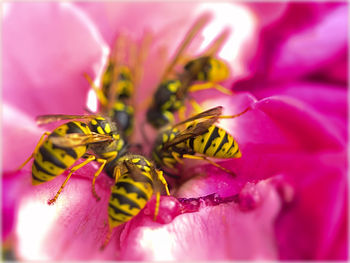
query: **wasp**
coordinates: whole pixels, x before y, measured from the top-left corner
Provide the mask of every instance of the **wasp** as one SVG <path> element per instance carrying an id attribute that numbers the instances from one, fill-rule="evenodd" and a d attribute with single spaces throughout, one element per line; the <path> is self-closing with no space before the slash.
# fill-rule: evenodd
<path id="1" fill-rule="evenodd" d="M 204 160 L 226 172 L 234 175 L 235 174 L 232 172 L 207 158 L 209 157 L 216 158 L 240 158 L 242 154 L 236 141 L 232 135 L 222 128 L 218 127 L 215 123 L 219 118 L 235 118 L 247 112 L 251 108 L 249 107 L 239 114 L 228 116 L 222 116 L 222 105 L 214 108 L 207 110 L 163 130 L 157 136 L 152 152 L 152 157 L 159 166 L 174 169 L 177 163 L 183 163 L 183 158 L 191 159 Z M 180 125 L 185 125 L 185 129 L 178 129 Z"/>
<path id="2" fill-rule="evenodd" d="M 125 142 L 111 122 L 103 117 L 94 115 L 42 115 L 37 117 L 37 123 L 40 125 L 63 120 L 73 120 L 59 126 L 51 132 L 45 132 L 41 137 L 33 152 L 30 156 L 18 169 L 22 169 L 33 157 L 34 159 L 32 166 L 32 184 L 37 185 L 52 180 L 65 171 L 69 170 L 69 173 L 57 193 L 48 203 L 51 204 L 55 202 L 73 173 L 82 167 L 94 160 L 102 164 L 94 175 L 92 183 L 92 194 L 98 200 L 100 199 L 95 190 L 95 181 L 97 177 L 102 171 L 105 165 L 119 156 L 123 154 L 126 146 Z M 74 166 L 74 163 L 82 157 L 86 158 L 83 162 Z M 85 121 L 78 121 L 80 119 Z"/>
<path id="3" fill-rule="evenodd" d="M 85 73 L 85 77 L 88 81 L 95 92 L 100 105 L 100 114 L 110 117 L 111 121 L 116 123 L 122 134 L 128 137 L 132 134 L 134 123 L 134 118 L 133 95 L 135 91 L 135 86 L 138 85 L 142 76 L 142 65 L 146 58 L 148 49 L 151 40 L 151 36 L 148 32 L 142 40 L 139 50 L 137 50 L 135 42 L 129 40 L 125 35 L 121 34 L 120 35 L 115 43 L 107 63 L 107 66 L 102 76 L 100 88 L 96 87 L 91 78 Z M 128 51 L 126 46 L 130 49 Z"/>
<path id="4" fill-rule="evenodd" d="M 185 64 L 180 73 L 175 76 L 170 76 L 182 56 L 184 52 L 194 38 L 210 19 L 206 14 L 198 19 L 189 31 L 180 45 L 172 61 L 168 66 L 164 73 L 161 81 L 158 86 L 146 115 L 148 123 L 157 129 L 166 125 L 174 122 L 174 114 L 177 110 L 183 118 L 185 99 L 188 99 L 192 105 L 197 111 L 201 111 L 199 105 L 189 96 L 189 92 L 192 92 L 205 89 L 214 88 L 226 94 L 232 93 L 217 83 L 227 79 L 230 73 L 229 66 L 222 60 L 214 57 L 228 36 L 228 32 L 226 31 L 219 35 L 211 46 L 200 56 L 191 60 Z"/>
<path id="5" fill-rule="evenodd" d="M 115 179 L 115 183 L 112 187 L 111 192 L 111 196 L 108 205 L 108 213 L 109 231 L 105 241 L 101 248 L 102 250 L 108 244 L 112 233 L 112 229 L 130 220 L 138 214 L 145 206 L 154 194 L 156 194 L 156 204 L 154 216 L 154 221 L 156 218 L 159 210 L 160 194 L 164 188 L 168 196 L 170 195 L 167 183 L 163 175 L 162 171 L 156 169 L 153 163 L 151 163 L 145 156 L 131 154 L 127 154 L 109 163 L 106 168 L 107 172 L 112 172 Z"/>

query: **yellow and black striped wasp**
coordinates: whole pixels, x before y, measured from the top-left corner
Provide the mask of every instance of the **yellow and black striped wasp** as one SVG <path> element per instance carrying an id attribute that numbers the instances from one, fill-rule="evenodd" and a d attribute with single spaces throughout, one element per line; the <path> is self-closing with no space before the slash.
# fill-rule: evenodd
<path id="1" fill-rule="evenodd" d="M 155 168 L 154 164 L 149 161 L 146 157 L 139 155 L 127 154 L 117 159 L 115 159 L 107 165 L 106 170 L 112 173 L 115 180 L 115 183 L 111 190 L 111 195 L 108 206 L 108 213 L 109 231 L 105 241 L 101 248 L 102 249 L 107 245 L 111 237 L 112 229 L 122 224 L 127 222 L 137 215 L 145 206 L 154 194 L 156 194 L 156 204 L 154 216 L 154 221 L 156 218 L 159 210 L 160 194 L 164 188 L 167 195 L 170 195 L 167 183 L 163 176 L 163 172 Z"/>
<path id="2" fill-rule="evenodd" d="M 85 73 L 86 78 L 95 92 L 99 103 L 99 113 L 108 117 L 117 124 L 122 134 L 128 137 L 132 134 L 134 123 L 134 103 L 133 103 L 135 88 L 139 83 L 142 76 L 142 65 L 146 58 L 152 36 L 146 32 L 140 44 L 140 48 L 138 50 L 136 42 L 132 41 L 124 34 L 120 34 L 117 39 L 109 57 L 106 68 L 102 76 L 100 87 L 96 87 L 91 78 Z"/>
<path id="3" fill-rule="evenodd" d="M 229 66 L 222 60 L 214 57 L 228 36 L 228 31 L 225 31 L 218 36 L 213 43 L 202 55 L 187 62 L 178 74 L 174 76 L 174 68 L 182 57 L 186 49 L 194 38 L 209 20 L 209 15 L 202 15 L 195 23 L 186 35 L 178 49 L 172 61 L 168 66 L 164 73 L 161 81 L 152 99 L 151 104 L 146 113 L 147 122 L 157 129 L 174 122 L 174 114 L 177 110 L 184 117 L 183 113 L 184 109 L 185 99 L 190 99 L 189 93 L 200 90 L 214 88 L 226 94 L 232 93 L 217 83 L 227 79 L 230 73 Z M 200 107 L 194 100 L 190 100 L 193 107 L 199 112 Z"/>
<path id="4" fill-rule="evenodd" d="M 225 159 L 228 158 L 240 158 L 241 154 L 239 147 L 232 135 L 222 128 L 218 127 L 215 123 L 219 118 L 235 118 L 247 112 L 250 108 L 249 107 L 239 114 L 228 116 L 222 116 L 222 105 L 214 108 L 207 110 L 174 125 L 163 129 L 157 136 L 152 152 L 152 157 L 159 166 L 167 168 L 174 169 L 177 163 L 182 163 L 184 158 L 191 159 L 204 160 L 228 173 L 232 174 L 234 173 L 221 166 L 208 158 L 208 157 Z M 177 127 L 185 125 L 185 128 L 181 130 Z"/>
<path id="5" fill-rule="evenodd" d="M 102 171 L 106 164 L 124 153 L 126 145 L 124 140 L 120 135 L 112 123 L 103 117 L 94 115 L 42 115 L 37 117 L 37 123 L 41 125 L 53 122 L 65 120 L 73 120 L 59 126 L 51 132 L 45 132 L 41 137 L 32 154 L 18 169 L 22 169 L 33 157 L 34 159 L 32 166 L 32 182 L 34 186 L 51 180 L 60 175 L 65 171 L 70 171 L 57 193 L 53 198 L 49 200 L 49 204 L 54 203 L 62 191 L 72 174 L 79 169 L 92 161 L 96 161 L 102 164 L 94 175 L 92 183 L 92 194 L 98 200 L 100 199 L 95 190 L 95 182 L 96 178 Z M 74 163 L 82 157 L 86 158 L 83 162 L 74 166 Z M 78 121 L 79 119 L 86 121 Z"/>

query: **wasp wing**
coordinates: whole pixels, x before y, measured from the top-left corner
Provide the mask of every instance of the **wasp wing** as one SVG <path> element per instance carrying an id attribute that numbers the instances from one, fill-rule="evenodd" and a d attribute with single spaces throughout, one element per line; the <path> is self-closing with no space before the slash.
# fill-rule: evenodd
<path id="1" fill-rule="evenodd" d="M 222 113 L 223 108 L 222 106 L 219 106 L 212 108 L 195 115 L 181 122 L 175 124 L 173 127 L 176 127 L 184 124 L 188 122 L 194 121 L 199 119 L 206 118 L 206 119 L 215 118 L 219 117 Z"/>
<path id="2" fill-rule="evenodd" d="M 210 118 L 205 120 L 198 123 L 196 123 L 192 125 L 191 124 L 184 130 L 179 132 L 179 134 L 177 135 L 171 140 L 164 144 L 163 148 L 166 150 L 170 147 L 174 146 L 191 138 L 195 138 L 195 137 L 205 133 L 206 132 L 207 132 L 210 127 L 217 121 L 218 117 L 212 117 Z"/>
<path id="3" fill-rule="evenodd" d="M 57 114 L 53 114 L 51 115 L 40 115 L 36 117 L 36 121 L 38 125 L 42 125 L 46 124 L 63 120 L 85 119 L 91 119 L 99 117 L 96 115 L 69 115 Z"/>
<path id="4" fill-rule="evenodd" d="M 50 137 L 50 141 L 55 145 L 61 147 L 65 147 L 69 148 L 73 147 L 84 146 L 89 144 L 102 142 L 113 141 L 113 139 L 111 136 L 103 134 L 92 133 L 92 134 L 70 133 L 71 134 L 66 134 L 63 136 L 52 136 Z"/>

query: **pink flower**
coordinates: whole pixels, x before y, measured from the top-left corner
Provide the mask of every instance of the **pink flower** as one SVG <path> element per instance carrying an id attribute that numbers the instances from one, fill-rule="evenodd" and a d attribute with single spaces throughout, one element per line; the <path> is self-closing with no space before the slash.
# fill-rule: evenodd
<path id="1" fill-rule="evenodd" d="M 209 4 L 189 3 L 109 3 L 14 3 L 4 5 L 3 36 L 3 179 L 3 239 L 5 248 L 11 250 L 17 260 L 200 260 L 295 259 L 344 260 L 348 258 L 347 221 L 347 110 L 346 94 L 347 80 L 347 5 L 335 3 L 250 3 L 245 5 L 236 3 Z M 197 92 L 196 97 L 206 107 L 223 105 L 227 114 L 238 113 L 250 104 L 253 109 L 237 119 L 219 121 L 235 137 L 240 146 L 242 158 L 219 162 L 225 167 L 234 171 L 238 177 L 233 177 L 209 165 L 188 164 L 183 172 L 184 183 L 172 191 L 174 197 L 162 197 L 159 218 L 153 222 L 154 199 L 131 221 L 115 229 L 110 243 L 104 251 L 99 250 L 107 231 L 107 206 L 111 181 L 103 174 L 98 178 L 96 189 L 102 200 L 97 203 L 91 194 L 91 178 L 98 165 L 88 165 L 74 174 L 54 206 L 45 204 L 58 189 L 66 176 L 59 176 L 53 181 L 36 186 L 31 185 L 30 164 L 19 172 L 13 172 L 30 154 L 44 130 L 36 126 L 34 118 L 41 113 L 83 114 L 90 85 L 83 78 L 84 71 L 95 76 L 101 69 L 117 32 L 128 30 L 138 39 L 146 26 L 153 30 L 155 37 L 145 69 L 145 78 L 136 96 L 140 103 L 156 84 L 165 65 L 157 52 L 164 43 L 171 54 L 198 14 L 208 9 L 212 10 L 213 18 L 211 22 L 220 29 L 228 25 L 233 33 L 220 54 L 232 64 L 233 76 L 225 85 L 233 88 L 235 95 L 231 97 L 221 95 L 214 91 Z M 209 25 L 198 46 L 215 36 Z M 141 111 L 137 120 L 144 120 Z"/>

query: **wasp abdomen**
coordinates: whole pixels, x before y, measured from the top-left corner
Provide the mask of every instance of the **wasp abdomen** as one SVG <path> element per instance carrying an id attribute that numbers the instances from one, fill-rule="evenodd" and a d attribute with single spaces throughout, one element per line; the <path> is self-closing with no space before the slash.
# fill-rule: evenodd
<path id="1" fill-rule="evenodd" d="M 76 133 L 89 134 L 90 131 L 86 124 L 82 122 L 73 121 L 62 125 L 56 128 L 51 134 L 44 142 L 39 149 L 34 157 L 34 161 L 32 167 L 32 182 L 34 185 L 49 181 L 55 178 L 56 176 L 61 174 L 71 166 L 86 152 L 87 146 L 81 146 L 69 148 L 70 147 L 60 147 L 55 145 L 51 142 L 51 138 L 59 136 L 63 136 L 70 133 Z"/>
<path id="2" fill-rule="evenodd" d="M 238 146 L 232 135 L 228 133 L 223 129 L 216 126 L 217 125 L 212 125 L 207 132 L 194 138 L 188 139 L 187 146 L 195 152 L 203 154 L 210 157 L 223 158 L 231 158 L 235 157 L 237 158 L 241 156 Z"/>
<path id="3" fill-rule="evenodd" d="M 153 194 L 153 190 L 152 186 L 148 183 L 142 182 L 138 182 L 134 180 L 127 174 L 119 179 L 112 189 L 112 192 L 108 207 L 109 221 L 111 227 L 115 227 L 119 225 L 128 221 L 140 212 L 144 207 Z"/>

